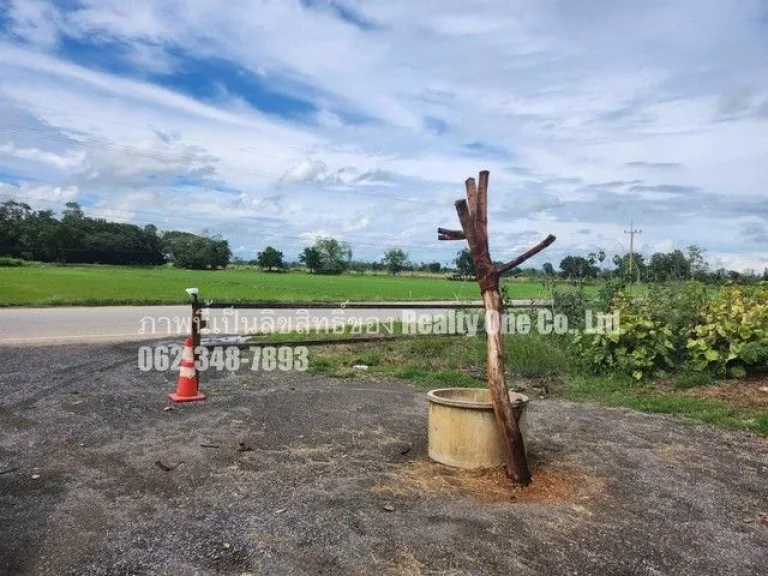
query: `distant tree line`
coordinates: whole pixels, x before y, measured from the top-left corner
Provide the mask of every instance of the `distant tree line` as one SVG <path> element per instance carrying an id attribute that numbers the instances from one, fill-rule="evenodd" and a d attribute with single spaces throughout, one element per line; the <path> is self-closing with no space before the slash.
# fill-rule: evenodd
<path id="1" fill-rule="evenodd" d="M 653 253 L 647 260 L 641 253 L 634 253 L 631 259 L 629 254 L 616 255 L 611 259 L 612 267 L 608 264 L 605 252 L 601 250 L 583 255 L 567 255 L 559 262 L 559 272 L 551 262 L 545 262 L 541 268 L 518 268 L 511 271 L 510 276 L 539 277 L 564 280 L 575 283 L 598 279 L 607 280 L 614 279 L 652 283 L 676 282 L 695 279 L 706 283 L 721 284 L 729 280 L 745 282 L 768 280 L 768 267 L 761 273 L 752 269 L 747 269 L 742 272 L 722 268 L 712 269 L 707 262 L 705 250 L 698 245 L 692 245 L 683 250 Z M 462 277 L 475 277 L 474 265 L 469 250 L 465 248 L 458 252 L 454 261 L 455 266 L 454 270 Z"/>
<path id="2" fill-rule="evenodd" d="M 569 255 L 562 259 L 559 265 L 560 277 L 572 281 L 581 281 L 600 278 L 657 283 L 697 280 L 708 283 L 719 284 L 729 280 L 736 280 L 746 282 L 761 280 L 768 280 L 768 267 L 762 273 L 749 269 L 739 272 L 723 268 L 711 269 L 706 259 L 705 250 L 698 245 L 690 245 L 684 251 L 679 249 L 668 252 L 655 252 L 647 259 L 640 253 L 617 255 L 612 258 L 613 268 L 597 266 L 606 259 L 603 251 L 586 255 Z M 556 274 L 552 263 L 544 263 L 544 272 L 552 277 Z"/>
<path id="3" fill-rule="evenodd" d="M 394 275 L 406 271 L 414 271 L 434 273 L 439 273 L 444 269 L 440 262 L 431 262 L 413 263 L 403 249 L 395 247 L 386 251 L 381 260 L 372 261 L 356 260 L 352 258 L 353 253 L 349 243 L 328 237 L 322 237 L 317 239 L 312 246 L 304 248 L 299 255 L 299 259 L 296 264 L 305 268 L 311 273 L 333 275 L 348 272 L 360 273 L 369 272 L 380 272 L 384 271 Z M 257 253 L 256 259 L 247 262 L 237 259 L 236 263 L 256 265 L 266 271 L 280 271 L 292 265 L 285 261 L 283 253 L 272 246 L 268 246 Z"/>
<path id="4" fill-rule="evenodd" d="M 77 203 L 69 202 L 59 218 L 50 210 L 34 210 L 25 203 L 10 200 L 0 203 L 0 256 L 45 262 L 132 265 L 157 265 L 171 262 L 179 268 L 196 269 L 226 268 L 233 259 L 228 241 L 219 236 L 198 235 L 176 230 L 160 232 L 153 224 L 141 226 L 88 217 Z M 556 278 L 572 282 L 582 282 L 594 279 L 614 279 L 660 283 L 693 279 L 713 283 L 735 280 L 745 281 L 768 280 L 768 267 L 761 274 L 754 270 L 738 272 L 721 268 L 712 270 L 707 263 L 705 252 L 700 246 L 692 245 L 685 249 L 654 253 L 647 260 L 641 253 L 617 255 L 612 258 L 613 267 L 606 265 L 606 254 L 602 250 L 582 255 L 568 255 L 559 262 L 559 273 L 551 262 L 545 262 L 541 268 L 524 268 L 512 270 L 511 275 Z M 339 274 L 347 272 L 385 272 L 395 275 L 405 271 L 429 273 L 452 272 L 461 278 L 471 278 L 475 276 L 474 264 L 468 249 L 464 248 L 457 253 L 451 267 L 436 261 L 413 263 L 403 248 L 395 247 L 388 249 L 379 261 L 353 260 L 351 244 L 324 236 L 303 249 L 296 264 L 315 274 Z M 280 271 L 290 264 L 285 261 L 283 253 L 270 245 L 249 262 L 234 258 L 235 263 L 250 263 L 268 271 Z"/>
<path id="5" fill-rule="evenodd" d="M 222 268 L 228 265 L 231 255 L 228 241 L 219 237 L 202 236 L 180 231 L 159 232 L 154 225 L 138 226 L 133 224 L 112 222 L 102 219 L 87 217 L 77 203 L 69 202 L 59 219 L 51 210 L 32 210 L 29 205 L 11 199 L 0 204 L 0 256 L 45 262 L 72 263 L 93 263 L 123 265 L 157 265 L 172 261 L 177 267 L 195 269 Z"/>

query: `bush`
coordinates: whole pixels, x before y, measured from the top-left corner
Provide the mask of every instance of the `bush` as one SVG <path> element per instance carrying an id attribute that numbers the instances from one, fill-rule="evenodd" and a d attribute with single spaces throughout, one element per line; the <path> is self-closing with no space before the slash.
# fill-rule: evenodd
<path id="1" fill-rule="evenodd" d="M 616 297 L 625 291 L 628 285 L 624 279 L 620 278 L 610 278 L 599 288 L 595 303 L 596 306 L 599 311 L 605 311 L 609 310 Z"/>
<path id="2" fill-rule="evenodd" d="M 590 307 L 591 303 L 582 290 L 555 291 L 552 296 L 553 306 L 553 312 L 563 314 L 568 318 L 568 327 L 579 330 L 584 329 L 587 308 Z"/>
<path id="3" fill-rule="evenodd" d="M 28 265 L 27 261 L 18 258 L 6 257 L 0 257 L 0 267 L 22 267 Z"/>
<path id="4" fill-rule="evenodd" d="M 663 285 L 655 285 L 651 287 L 646 298 L 651 316 L 656 320 L 665 324 L 671 331 L 675 349 L 674 360 L 677 365 L 685 362 L 688 356 L 686 345 L 689 334 L 701 320 L 705 311 L 709 305 L 711 297 L 707 287 L 702 283 L 695 280 L 681 284 Z"/>
<path id="5" fill-rule="evenodd" d="M 726 285 L 705 310 L 702 321 L 691 330 L 686 346 L 690 354 L 690 363 L 693 369 L 700 371 L 711 370 L 714 374 L 738 377 L 744 377 L 751 371 L 768 365 L 768 283 L 762 281 L 758 286 L 744 287 L 733 284 Z"/>
<path id="6" fill-rule="evenodd" d="M 768 369 L 768 282 L 754 286 L 726 285 L 713 299 L 705 285 L 694 281 L 683 284 L 652 287 L 644 303 L 631 302 L 621 293 L 615 297 L 611 308 L 620 312 L 620 332 L 615 334 L 579 334 L 575 339 L 576 350 L 586 365 L 596 372 L 624 372 L 638 380 L 653 375 L 661 375 L 671 368 L 682 369 L 687 372 L 707 373 L 707 377 L 693 377 L 688 381 L 678 382 L 681 387 L 700 385 L 713 377 L 743 377 L 753 372 Z"/>
<path id="7" fill-rule="evenodd" d="M 579 354 L 588 367 L 597 372 L 618 372 L 628 374 L 636 381 L 652 375 L 661 375 L 674 366 L 672 356 L 675 350 L 674 339 L 671 329 L 662 321 L 653 318 L 648 304 L 632 304 L 625 295 L 619 294 L 614 300 L 610 311 L 618 311 L 620 315 L 620 330 L 611 332 L 599 333 L 580 333 L 575 336 L 574 341 Z"/>

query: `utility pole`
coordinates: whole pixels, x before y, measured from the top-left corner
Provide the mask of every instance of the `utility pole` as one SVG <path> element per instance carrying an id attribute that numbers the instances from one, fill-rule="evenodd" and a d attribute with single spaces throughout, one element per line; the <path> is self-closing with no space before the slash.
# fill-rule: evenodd
<path id="1" fill-rule="evenodd" d="M 633 221 L 631 221 L 630 226 L 630 230 L 625 230 L 624 233 L 630 235 L 629 265 L 629 273 L 630 283 L 632 280 L 632 275 L 634 260 L 634 238 L 635 234 L 643 233 L 641 229 L 635 229 L 633 225 Z M 639 269 L 638 271 L 638 281 L 639 279 Z"/>

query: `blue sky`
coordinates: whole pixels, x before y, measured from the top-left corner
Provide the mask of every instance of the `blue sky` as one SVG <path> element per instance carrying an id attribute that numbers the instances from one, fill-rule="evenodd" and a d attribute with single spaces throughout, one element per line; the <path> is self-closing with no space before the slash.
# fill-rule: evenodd
<path id="1" fill-rule="evenodd" d="M 292 258 L 319 234 L 349 240 L 357 257 L 376 258 L 392 245 L 405 248 L 415 260 L 449 261 L 460 246 L 436 241 L 436 226 L 457 227 L 452 202 L 463 195 L 463 180 L 483 169 L 491 170 L 490 215 L 493 255 L 500 259 L 525 249 L 550 232 L 559 239 L 536 263 L 600 249 L 612 254 L 625 251 L 630 220 L 643 229 L 638 248 L 647 254 L 697 243 L 706 248 L 714 265 L 761 270 L 768 265 L 768 214 L 768 19 L 764 1 L 695 0 L 618 2 L 574 0 L 501 0 L 414 2 L 407 0 L 250 0 L 191 2 L 180 0 L 12 0 L 0 6 L 0 198 L 18 198 L 38 207 L 61 208 L 66 201 L 79 200 L 92 215 L 227 236 L 236 254 L 248 258 L 270 243 Z"/>

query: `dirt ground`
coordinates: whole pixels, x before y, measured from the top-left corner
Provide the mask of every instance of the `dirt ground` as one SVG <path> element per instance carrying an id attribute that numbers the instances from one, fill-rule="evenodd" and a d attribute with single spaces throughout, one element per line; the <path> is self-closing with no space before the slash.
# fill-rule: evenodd
<path id="1" fill-rule="evenodd" d="M 140 373 L 137 367 L 137 344 L 123 345 L 16 348 L 0 348 L 0 574 L 63 575 L 458 575 L 529 574 L 766 575 L 768 562 L 768 438 L 688 425 L 676 419 L 535 398 L 529 410 L 535 483 L 527 490 L 509 489 L 498 472 L 460 473 L 430 463 L 426 456 L 426 391 L 403 383 L 368 379 L 336 380 L 296 373 L 206 373 L 204 383 L 209 400 L 168 410 L 164 394 L 175 386 L 173 373 Z"/>
<path id="2" fill-rule="evenodd" d="M 738 406 L 768 410 L 768 378 L 763 377 L 759 379 L 723 381 L 710 386 L 688 389 L 686 393 L 693 396 L 723 401 Z"/>

